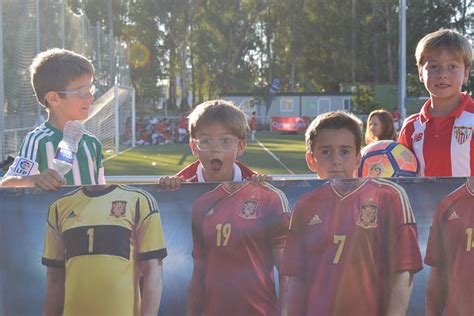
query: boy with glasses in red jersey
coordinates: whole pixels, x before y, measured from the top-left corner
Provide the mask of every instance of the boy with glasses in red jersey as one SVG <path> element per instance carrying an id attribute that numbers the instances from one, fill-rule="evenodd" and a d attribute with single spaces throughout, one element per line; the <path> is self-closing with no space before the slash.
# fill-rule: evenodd
<path id="1" fill-rule="evenodd" d="M 242 163 L 236 159 L 242 155 L 247 145 L 246 133 L 249 128 L 245 114 L 237 107 L 231 103 L 223 100 L 214 100 L 205 102 L 197 106 L 189 116 L 189 123 L 190 139 L 189 144 L 193 154 L 198 160 L 181 170 L 174 176 L 167 176 L 160 178 L 160 184 L 170 189 L 178 189 L 182 182 L 210 182 L 239 181 L 250 180 L 250 178 L 267 179 L 269 178 L 262 175 L 258 175 L 253 171 Z"/>
<path id="2" fill-rule="evenodd" d="M 84 133 L 78 145 L 78 149 L 73 164 L 72 170 L 67 173 L 63 179 L 58 172 L 52 168 L 56 150 L 63 137 L 63 130 L 67 121 L 83 120 L 88 117 L 90 107 L 94 99 L 95 88 L 93 82 L 95 71 L 91 62 L 83 56 L 67 50 L 54 48 L 43 52 L 35 57 L 30 68 L 32 85 L 38 100 L 46 109 L 48 113 L 48 120 L 26 135 L 20 147 L 19 153 L 14 162 L 2 180 L 2 186 L 34 186 L 47 191 L 54 190 L 64 184 L 74 185 L 101 184 L 105 183 L 104 173 L 102 163 L 102 146 L 99 140 L 93 135 L 89 133 Z"/>
<path id="3" fill-rule="evenodd" d="M 188 315 L 280 315 L 280 304 L 275 290 L 274 267 L 279 268 L 283 253 L 290 213 L 288 202 L 283 193 L 268 183 L 263 183 L 268 177 L 264 175 L 258 175 L 236 159 L 243 154 L 247 144 L 248 121 L 244 113 L 232 103 L 222 100 L 215 100 L 199 104 L 189 116 L 190 144 L 193 155 L 199 159 L 183 169 L 176 176 L 160 178 L 160 184 L 172 189 L 178 188 L 182 182 L 224 182 L 211 191 L 198 198 L 193 206 L 192 217 L 193 257 L 194 267 L 189 292 Z M 286 284 L 285 279 L 280 278 L 280 293 L 284 292 Z"/>

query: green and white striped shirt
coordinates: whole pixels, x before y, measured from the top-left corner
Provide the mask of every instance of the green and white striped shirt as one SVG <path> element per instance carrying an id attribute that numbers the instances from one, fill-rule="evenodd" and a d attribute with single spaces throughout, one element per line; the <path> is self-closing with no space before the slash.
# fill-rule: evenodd
<path id="1" fill-rule="evenodd" d="M 49 168 L 53 170 L 53 162 L 58 145 L 63 137 L 63 132 L 52 126 L 49 122 L 45 122 L 26 135 L 20 147 L 19 154 L 5 176 L 17 175 L 22 176 L 33 175 L 38 174 Z M 68 185 L 106 184 L 102 162 L 102 146 L 99 140 L 89 132 L 85 131 L 78 145 L 78 151 L 74 160 L 72 170 L 64 176 Z"/>

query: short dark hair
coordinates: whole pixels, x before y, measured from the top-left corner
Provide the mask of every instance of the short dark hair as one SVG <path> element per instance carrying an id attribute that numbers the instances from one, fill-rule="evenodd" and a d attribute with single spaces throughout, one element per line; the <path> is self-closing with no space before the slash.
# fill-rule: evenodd
<path id="1" fill-rule="evenodd" d="M 356 151 L 360 153 L 362 138 L 362 128 L 363 124 L 361 120 L 354 115 L 350 113 L 342 111 L 332 111 L 334 112 L 329 112 L 318 115 L 311 123 L 307 129 L 305 135 L 307 152 L 312 154 L 314 153 L 313 149 L 315 144 L 316 138 L 321 131 L 327 129 L 347 129 L 354 135 Z"/>
<path id="2" fill-rule="evenodd" d="M 30 67 L 31 83 L 35 92 L 37 99 L 43 106 L 47 107 L 48 105 L 45 99 L 46 94 L 51 91 L 57 91 L 64 90 L 69 83 L 85 75 L 89 75 L 94 76 L 95 72 L 93 64 L 85 57 L 81 55 L 65 49 L 53 48 L 40 53 L 34 58 Z"/>

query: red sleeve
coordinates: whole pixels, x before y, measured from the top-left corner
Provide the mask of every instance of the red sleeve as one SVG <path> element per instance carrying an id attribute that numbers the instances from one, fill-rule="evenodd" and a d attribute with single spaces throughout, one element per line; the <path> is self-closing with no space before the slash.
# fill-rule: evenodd
<path id="1" fill-rule="evenodd" d="M 303 236 L 303 209 L 297 204 L 293 213 L 292 214 L 289 226 L 289 230 L 287 236 L 287 241 L 284 253 L 282 265 L 282 274 L 290 276 L 304 276 L 305 270 L 305 262 Z"/>
<path id="2" fill-rule="evenodd" d="M 205 256 L 205 246 L 203 233 L 202 226 L 202 219 L 201 213 L 199 209 L 198 202 L 196 202 L 193 207 L 192 214 L 192 230 L 193 246 L 192 255 L 194 259 L 203 259 Z"/>
<path id="3" fill-rule="evenodd" d="M 270 194 L 268 202 L 266 202 L 266 216 L 268 219 L 267 223 L 269 228 L 269 237 L 272 242 L 272 248 L 284 248 L 286 243 L 286 238 L 288 230 L 290 218 L 291 210 L 287 199 L 284 193 L 280 190 L 270 185 L 266 185 L 270 188 Z"/>
<path id="4" fill-rule="evenodd" d="M 250 179 L 253 175 L 258 174 L 252 170 L 246 166 L 246 165 L 239 161 L 236 161 L 236 163 L 239 167 L 241 170 L 243 179 L 246 180 Z"/>
<path id="5" fill-rule="evenodd" d="M 391 198 L 386 199 L 385 203 L 391 206 L 390 211 L 390 231 L 391 233 L 389 246 L 390 252 L 390 269 L 392 272 L 405 271 L 412 271 L 416 272 L 422 269 L 423 265 L 418 243 L 417 227 L 412 209 L 407 196 L 403 188 L 396 186 L 394 189 L 394 193 Z"/>
<path id="6" fill-rule="evenodd" d="M 443 201 L 438 206 L 431 225 L 430 230 L 425 259 L 425 263 L 431 266 L 442 266 L 444 262 L 446 262 L 444 247 L 442 240 L 442 215 L 444 212 Z"/>
<path id="7" fill-rule="evenodd" d="M 181 170 L 175 175 L 184 177 L 185 181 L 188 182 L 197 182 L 197 168 L 200 162 L 199 160 L 198 160 L 193 163 L 187 166 Z"/>
<path id="8" fill-rule="evenodd" d="M 408 148 L 413 151 L 412 136 L 414 132 L 414 127 L 412 117 L 410 117 L 405 120 L 400 132 L 398 140 L 398 142 L 404 145 Z"/>

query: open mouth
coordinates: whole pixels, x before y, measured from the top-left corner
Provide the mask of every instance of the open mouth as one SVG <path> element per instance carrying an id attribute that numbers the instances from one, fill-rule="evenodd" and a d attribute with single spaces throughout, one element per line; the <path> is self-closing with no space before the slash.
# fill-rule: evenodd
<path id="1" fill-rule="evenodd" d="M 210 164 L 212 171 L 217 172 L 221 170 L 223 163 L 220 159 L 212 159 L 210 162 Z"/>

